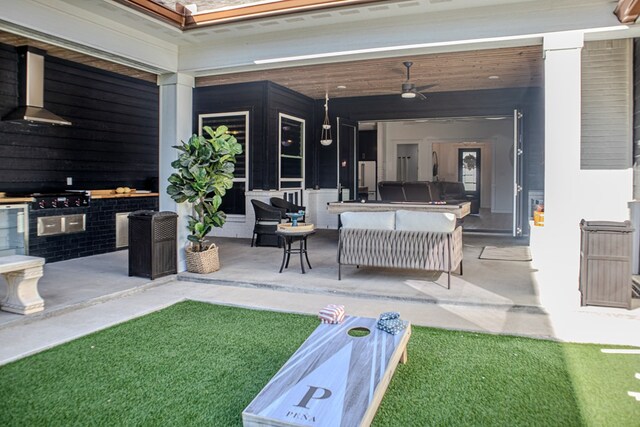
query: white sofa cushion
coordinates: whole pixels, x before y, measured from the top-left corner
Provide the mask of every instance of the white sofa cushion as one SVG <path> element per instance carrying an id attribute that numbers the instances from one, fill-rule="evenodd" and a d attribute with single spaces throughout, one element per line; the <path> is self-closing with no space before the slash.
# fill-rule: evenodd
<path id="1" fill-rule="evenodd" d="M 455 229 L 456 223 L 456 219 L 455 215 L 451 213 L 431 212 L 423 212 L 402 210 L 398 210 L 396 213 L 396 230 L 415 231 L 440 232 L 451 232 Z"/>
<path id="2" fill-rule="evenodd" d="M 371 229 L 394 230 L 395 226 L 395 212 L 391 211 L 392 212 L 345 212 L 340 215 L 341 222 L 343 228 L 362 229 Z"/>

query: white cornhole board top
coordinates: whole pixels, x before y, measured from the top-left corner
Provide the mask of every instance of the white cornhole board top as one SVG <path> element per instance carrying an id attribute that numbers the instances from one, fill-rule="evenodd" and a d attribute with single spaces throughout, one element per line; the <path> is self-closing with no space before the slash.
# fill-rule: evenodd
<path id="1" fill-rule="evenodd" d="M 367 426 L 371 423 L 398 363 L 405 352 L 411 329 L 410 323 L 400 334 L 392 335 L 376 328 L 377 319 L 348 316 L 340 325 L 320 324 L 242 413 L 243 425 L 247 427 L 282 426 Z M 354 328 L 366 328 L 371 332 L 363 337 L 351 337 L 347 332 Z"/>

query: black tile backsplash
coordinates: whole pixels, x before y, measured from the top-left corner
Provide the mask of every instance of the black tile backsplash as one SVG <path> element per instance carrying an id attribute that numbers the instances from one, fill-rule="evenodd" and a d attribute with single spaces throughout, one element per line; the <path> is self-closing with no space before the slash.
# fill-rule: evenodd
<path id="1" fill-rule="evenodd" d="M 41 210 L 30 210 L 29 217 L 29 255 L 44 257 L 48 263 L 115 251 L 115 232 L 116 228 L 115 215 L 120 212 L 131 212 L 139 210 L 158 210 L 158 197 L 138 197 L 134 198 L 120 198 L 91 200 L 90 207 L 83 207 Z M 37 237 L 37 217 L 77 214 L 86 213 L 86 232 L 48 236 Z"/>

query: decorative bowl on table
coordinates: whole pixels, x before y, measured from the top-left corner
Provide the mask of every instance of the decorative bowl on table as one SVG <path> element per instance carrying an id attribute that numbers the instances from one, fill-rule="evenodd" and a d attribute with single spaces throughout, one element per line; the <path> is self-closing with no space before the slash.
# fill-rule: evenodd
<path id="1" fill-rule="evenodd" d="M 291 219 L 291 226 L 294 227 L 298 226 L 298 220 L 305 215 L 305 212 L 301 210 L 302 211 L 289 213 L 284 214 Z"/>

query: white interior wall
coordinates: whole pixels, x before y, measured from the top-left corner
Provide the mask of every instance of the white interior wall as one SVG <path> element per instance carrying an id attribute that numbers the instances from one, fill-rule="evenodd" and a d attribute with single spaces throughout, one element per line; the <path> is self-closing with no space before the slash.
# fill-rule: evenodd
<path id="1" fill-rule="evenodd" d="M 493 212 L 511 213 L 513 196 L 513 168 L 511 151 L 513 144 L 513 121 L 509 118 L 502 120 L 487 120 L 479 118 L 474 120 L 452 119 L 444 119 L 440 121 L 399 121 L 378 123 L 378 151 L 383 157 L 378 160 L 378 180 L 395 180 L 397 175 L 396 166 L 397 143 L 418 143 L 420 164 L 418 180 L 432 181 L 432 152 L 436 143 L 458 144 L 458 148 L 464 146 L 463 142 L 474 141 L 483 141 L 484 150 L 481 155 L 483 164 L 481 206 L 491 208 Z M 444 154 L 439 159 L 440 170 L 439 175 L 440 180 L 450 180 L 457 181 L 457 147 L 454 154 L 451 154 L 451 160 L 447 160 L 448 155 Z M 448 167 L 444 162 L 451 163 Z"/>

